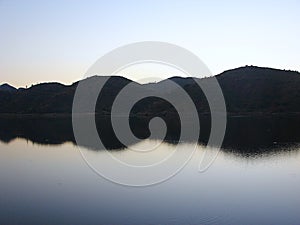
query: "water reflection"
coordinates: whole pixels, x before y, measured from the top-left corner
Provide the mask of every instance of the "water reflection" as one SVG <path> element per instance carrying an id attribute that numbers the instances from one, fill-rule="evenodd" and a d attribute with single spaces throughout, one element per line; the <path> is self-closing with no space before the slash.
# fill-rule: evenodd
<path id="1" fill-rule="evenodd" d="M 197 168 L 203 150 L 201 146 L 185 168 L 173 178 L 161 184 L 149 187 L 139 188 L 126 187 L 115 184 L 95 175 L 84 163 L 76 146 L 71 143 L 67 143 L 60 145 L 37 145 L 22 139 L 15 139 L 8 144 L 0 143 L 0 178 L 1 182 L 0 191 L 0 219 L 3 224 L 111 224 L 121 225 L 160 224 L 180 225 L 185 224 L 223 224 L 227 225 L 244 224 L 297 224 L 300 220 L 299 210 L 300 204 L 299 192 L 300 184 L 300 149 L 286 150 L 274 152 L 268 157 L 250 158 L 238 157 L 234 154 L 221 153 L 211 168 L 204 173 L 198 173 Z M 113 151 L 112 154 L 125 162 L 138 164 L 142 158 L 137 159 L 135 154 L 126 149 L 122 151 Z M 164 143 L 148 158 L 143 158 L 144 162 L 152 162 L 162 155 L 167 154 L 174 148 L 172 144 Z M 101 156 L 105 151 L 92 151 L 85 149 L 86 153 L 94 157 L 98 164 L 106 163 Z M 146 146 L 156 140 L 147 140 L 136 144 Z M 181 143 L 183 150 L 194 145 L 187 143 Z"/>
<path id="2" fill-rule="evenodd" d="M 199 173 L 198 168 L 210 130 L 210 118 L 204 115 L 201 119 L 201 132 L 199 140 L 185 140 L 180 146 L 177 157 L 181 158 L 185 150 L 193 147 L 192 141 L 196 141 L 200 143 L 196 152 L 183 170 L 171 179 L 157 185 L 141 188 L 124 187 L 108 181 L 92 172 L 82 158 L 74 139 L 70 117 L 60 118 L 38 118 L 0 119 L 0 223 L 7 224 L 114 224 L 118 225 L 163 224 L 177 225 L 186 224 L 223 224 L 228 225 L 249 224 L 297 224 L 300 220 L 299 210 L 300 170 L 300 132 L 299 119 L 291 117 L 231 117 L 228 124 L 223 148 L 213 165 L 204 173 Z M 123 162 L 136 166 L 152 164 L 166 157 L 174 151 L 180 133 L 179 125 L 173 120 L 169 121 L 169 129 L 163 144 L 153 152 L 134 152 L 127 149 L 117 140 L 112 130 L 109 118 L 97 118 L 98 132 L 106 147 L 119 151 L 109 151 L 115 158 Z M 103 157 L 104 152 L 87 142 L 82 151 L 96 165 L 104 166 L 111 170 L 115 170 Z M 133 118 L 130 122 L 134 134 L 145 139 L 149 134 L 147 128 L 148 118 Z M 133 145 L 143 148 L 159 140 L 145 140 Z"/>
<path id="3" fill-rule="evenodd" d="M 225 137 L 223 144 L 223 151 L 233 153 L 247 157 L 260 154 L 262 155 L 271 153 L 273 151 L 281 151 L 284 149 L 291 149 L 290 146 L 297 145 L 300 141 L 300 118 L 296 116 L 274 116 L 270 117 L 266 116 L 246 117 L 228 117 L 227 127 Z M 37 117 L 5 118 L 0 118 L 0 141 L 8 143 L 16 138 L 23 138 L 34 143 L 49 145 L 50 144 L 61 144 L 68 142 L 76 143 L 73 133 L 71 117 L 66 116 L 64 117 Z M 118 150 L 126 148 L 117 138 L 112 128 L 111 122 L 109 117 L 96 117 L 98 133 L 101 139 L 107 149 Z M 164 141 L 171 144 L 176 144 L 180 136 L 180 123 L 178 118 L 167 117 L 163 119 L 167 122 L 168 130 Z M 144 139 L 149 136 L 148 122 L 152 118 L 138 118 L 134 117 L 130 119 L 130 125 L 133 132 L 138 138 Z M 182 140 L 185 142 L 193 142 L 197 141 L 201 144 L 206 144 L 210 133 L 210 116 L 201 116 L 200 119 L 201 128 L 200 135 L 198 140 Z M 102 150 L 87 139 L 83 147 L 93 150 Z M 138 144 L 131 140 L 127 141 L 133 145 Z"/>

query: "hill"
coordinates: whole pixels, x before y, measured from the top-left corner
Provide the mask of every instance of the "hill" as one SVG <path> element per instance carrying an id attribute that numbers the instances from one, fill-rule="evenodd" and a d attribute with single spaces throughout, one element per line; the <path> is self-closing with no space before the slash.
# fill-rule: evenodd
<path id="1" fill-rule="evenodd" d="M 223 92 L 228 112 L 237 114 L 248 113 L 300 113 L 300 76 L 299 72 L 257 67 L 253 66 L 247 66 L 226 71 L 220 74 L 215 76 L 218 81 Z M 78 82 L 71 85 L 65 85 L 57 83 L 45 83 L 33 86 L 27 89 L 17 89 L 7 84 L 0 85 L 0 113 L 30 114 L 59 113 L 71 113 L 74 95 Z M 132 91 L 137 93 L 142 92 L 149 93 L 155 96 L 155 93 L 162 92 L 172 95 L 178 94 L 178 90 L 168 86 L 166 80 L 156 83 L 146 84 L 142 85 L 134 82 L 123 77 L 115 76 L 110 78 L 105 85 L 97 102 L 96 112 L 100 114 L 109 114 L 111 109 L 112 104 L 119 91 L 128 84 L 132 84 Z M 190 95 L 196 106 L 199 113 L 206 113 L 210 111 L 205 96 L 199 87 L 192 78 L 173 77 L 169 79 L 175 82 L 179 85 Z M 173 106 L 161 98 L 151 97 L 140 101 L 132 110 L 132 113 L 144 115 L 165 114 L 174 112 Z M 104 83 L 104 77 L 99 76 L 96 76 L 85 79 L 94 83 Z M 204 78 L 202 79 L 194 78 L 201 82 L 211 78 Z M 92 92 L 96 90 L 88 90 Z"/>
<path id="2" fill-rule="evenodd" d="M 17 89 L 6 83 L 1 85 L 0 86 L 0 92 L 15 92 Z"/>
<path id="3" fill-rule="evenodd" d="M 268 68 L 263 68 L 251 66 L 247 66 L 232 70 L 227 71 L 217 76 L 217 78 L 223 91 L 227 105 L 227 110 L 231 112 L 300 112 L 300 73 L 293 71 L 280 70 Z"/>

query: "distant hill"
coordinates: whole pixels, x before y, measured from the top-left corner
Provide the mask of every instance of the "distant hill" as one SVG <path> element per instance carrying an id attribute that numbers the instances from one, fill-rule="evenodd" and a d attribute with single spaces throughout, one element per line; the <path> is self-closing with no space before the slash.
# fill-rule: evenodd
<path id="1" fill-rule="evenodd" d="M 300 112 L 300 74 L 299 72 L 256 67 L 252 66 L 247 66 L 223 72 L 221 75 L 216 76 L 222 88 L 227 105 L 227 111 L 232 112 Z"/>
<path id="2" fill-rule="evenodd" d="M 223 91 L 228 112 L 237 114 L 248 113 L 300 113 L 300 76 L 299 72 L 257 67 L 253 66 L 247 66 L 226 71 L 220 74 L 215 76 L 219 83 Z M 57 83 L 45 83 L 33 86 L 27 89 L 17 89 L 7 84 L 0 85 L 0 113 L 34 114 L 55 113 L 71 113 L 74 95 L 78 82 L 71 85 L 64 85 Z M 172 95 L 177 95 L 178 90 L 168 86 L 166 80 L 156 83 L 146 84 L 142 85 L 134 82 L 123 77 L 116 76 L 110 78 L 104 87 L 98 99 L 96 108 L 96 112 L 100 114 L 109 114 L 115 98 L 121 89 L 130 83 L 132 84 L 133 91 L 151 93 L 154 97 L 156 92 L 163 92 Z M 140 101 L 132 110 L 132 113 L 139 115 L 149 115 L 174 113 L 174 107 L 162 99 L 151 97 Z M 202 91 L 192 78 L 173 77 L 169 79 L 175 82 L 183 88 L 191 97 L 200 113 L 205 113 L 209 112 L 208 104 Z M 98 83 L 104 82 L 102 76 L 95 76 L 86 79 Z M 207 79 L 213 79 L 211 78 L 198 79 L 199 82 L 203 82 Z"/>
<path id="3" fill-rule="evenodd" d="M 13 87 L 10 85 L 6 83 L 1 85 L 0 86 L 0 92 L 15 92 L 17 89 L 14 87 Z"/>

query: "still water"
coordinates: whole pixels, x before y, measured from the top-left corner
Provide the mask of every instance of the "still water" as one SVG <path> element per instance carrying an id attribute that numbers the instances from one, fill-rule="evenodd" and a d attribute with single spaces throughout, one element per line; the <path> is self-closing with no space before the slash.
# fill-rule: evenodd
<path id="1" fill-rule="evenodd" d="M 278 146 L 268 150 L 265 154 L 259 153 L 243 154 L 228 150 L 221 151 L 212 166 L 206 172 L 198 173 L 198 167 L 200 158 L 204 149 L 200 144 L 190 161 L 177 175 L 162 183 L 146 187 L 127 187 L 110 182 L 93 172 L 83 159 L 78 146 L 71 142 L 66 142 L 62 144 L 37 144 L 27 139 L 16 138 L 5 143 L 0 141 L 0 224 L 114 224 L 118 225 L 153 224 L 253 224 L 300 224 L 300 148 L 296 145 Z M 144 161 L 151 163 L 157 160 L 157 157 L 164 156 L 174 149 L 174 144 L 163 143 L 153 152 L 145 154 Z M 137 153 L 125 149 L 120 151 L 113 151 L 114 156 L 129 163 L 139 163 Z M 104 151 L 93 151 L 83 147 L 79 147 L 83 153 L 94 158 L 95 163 L 104 163 L 101 157 Z M 156 140 L 146 140 L 137 144 L 141 147 L 147 146 Z M 181 150 L 192 148 L 194 144 L 182 143 Z"/>

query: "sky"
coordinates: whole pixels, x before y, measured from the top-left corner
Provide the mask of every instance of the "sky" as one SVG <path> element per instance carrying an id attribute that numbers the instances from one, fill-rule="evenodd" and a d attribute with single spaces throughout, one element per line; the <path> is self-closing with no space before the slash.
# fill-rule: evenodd
<path id="1" fill-rule="evenodd" d="M 296 70 L 300 71 L 300 12 L 300 1 L 296 0 L 268 1 L 263 0 L 241 1 L 194 0 L 178 1 L 174 0 L 154 1 L 73 1 L 69 0 L 35 1 L 0 0 L 0 83 L 8 83 L 17 87 L 52 81 L 70 84 L 82 78 L 87 70 L 95 61 L 106 53 L 118 47 L 135 42 L 146 41 L 160 41 L 175 44 L 185 48 L 197 55 L 208 67 L 214 75 L 226 70 L 246 65 L 251 65 Z"/>

